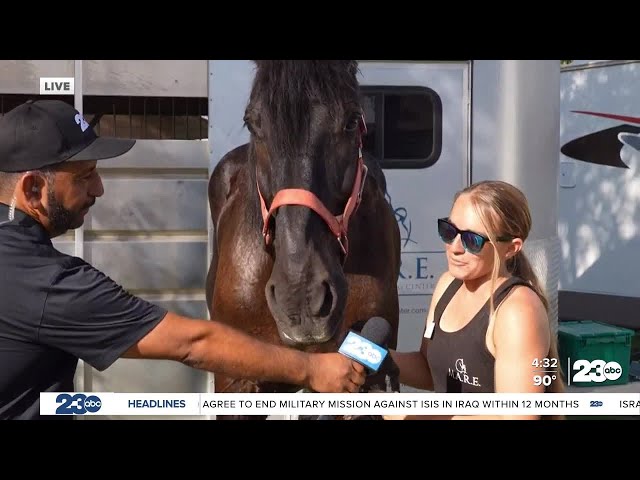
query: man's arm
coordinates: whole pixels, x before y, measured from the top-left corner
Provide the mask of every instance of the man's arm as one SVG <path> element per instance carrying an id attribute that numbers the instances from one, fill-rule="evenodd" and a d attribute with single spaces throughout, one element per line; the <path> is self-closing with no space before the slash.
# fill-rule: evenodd
<path id="1" fill-rule="evenodd" d="M 69 258 L 52 280 L 43 309 L 42 318 L 37 333 L 39 342 L 67 352 L 102 371 L 122 357 L 176 360 L 196 368 L 251 379 L 267 379 L 302 385 L 319 392 L 355 392 L 365 381 L 365 372 L 363 366 L 338 353 L 310 354 L 260 341 L 219 322 L 183 317 L 129 293 L 107 276 L 80 258 Z"/>
<path id="2" fill-rule="evenodd" d="M 317 392 L 356 392 L 364 380 L 364 367 L 337 353 L 325 354 L 309 354 L 292 349 L 262 342 L 220 322 L 192 319 L 169 312 L 162 321 L 145 336 L 123 354 L 124 358 L 165 359 L 174 360 L 195 368 L 247 379 L 259 379 L 303 385 Z"/>

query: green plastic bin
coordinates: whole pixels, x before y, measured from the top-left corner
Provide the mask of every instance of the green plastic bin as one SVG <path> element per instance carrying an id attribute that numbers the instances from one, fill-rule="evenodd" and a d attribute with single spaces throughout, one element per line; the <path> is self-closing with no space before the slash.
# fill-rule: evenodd
<path id="1" fill-rule="evenodd" d="M 634 331 L 629 329 L 614 326 L 592 321 L 560 321 L 558 327 L 558 336 L 559 362 L 567 384 L 576 387 L 588 387 L 627 384 L 629 380 L 629 368 L 631 360 L 631 347 Z"/>

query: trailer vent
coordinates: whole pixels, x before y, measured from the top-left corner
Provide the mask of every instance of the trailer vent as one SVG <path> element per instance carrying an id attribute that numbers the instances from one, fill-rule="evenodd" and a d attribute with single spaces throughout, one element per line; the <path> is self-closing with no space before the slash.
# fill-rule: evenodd
<path id="1" fill-rule="evenodd" d="M 139 139 L 167 139 L 190 140 L 206 139 L 208 135 L 208 99 L 199 97 L 153 97 L 84 95 L 83 100 L 83 116 L 95 127 L 97 135 Z M 58 99 L 74 105 L 74 97 L 67 95 L 50 95 L 0 94 L 0 114 L 3 114 L 30 99 Z"/>

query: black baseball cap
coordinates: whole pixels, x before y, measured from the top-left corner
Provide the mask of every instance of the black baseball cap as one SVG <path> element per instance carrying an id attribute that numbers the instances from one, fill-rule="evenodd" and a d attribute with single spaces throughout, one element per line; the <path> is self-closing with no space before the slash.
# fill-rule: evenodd
<path id="1" fill-rule="evenodd" d="M 46 99 L 37 101 L 29 100 L 0 117 L 0 172 L 18 172 L 38 169 L 68 161 L 99 160 L 120 156 L 130 150 L 136 142 L 132 139 L 128 139 L 98 136 L 78 111 L 71 105 L 63 101 Z"/>

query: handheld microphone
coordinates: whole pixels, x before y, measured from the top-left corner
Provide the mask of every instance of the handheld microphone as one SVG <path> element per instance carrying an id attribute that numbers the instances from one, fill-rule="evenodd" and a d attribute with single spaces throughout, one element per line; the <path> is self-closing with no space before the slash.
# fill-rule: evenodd
<path id="1" fill-rule="evenodd" d="M 338 352 L 365 366 L 369 374 L 378 372 L 388 354 L 388 350 L 385 348 L 391 339 L 392 331 L 390 324 L 383 317 L 372 317 L 365 323 L 359 335 L 355 331 L 350 331 L 339 348 Z"/>
<path id="2" fill-rule="evenodd" d="M 388 355 L 388 351 L 385 347 L 389 343 L 392 333 L 392 329 L 388 321 L 381 317 L 371 317 L 365 324 L 359 334 L 352 330 L 347 335 L 339 348 L 338 352 L 357 362 L 365 367 L 369 374 L 377 373 L 385 361 Z M 337 418 L 333 415 L 320 415 L 318 416 L 299 416 L 298 420 L 308 420 L 312 419 L 319 420 L 333 420 Z M 361 416 L 354 419 L 368 419 L 368 416 Z"/>

